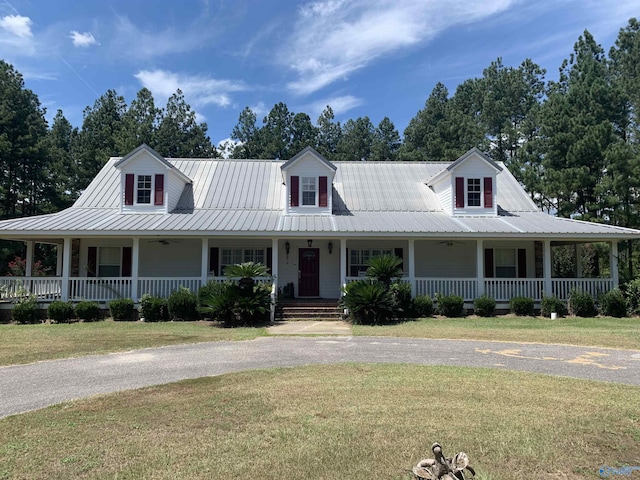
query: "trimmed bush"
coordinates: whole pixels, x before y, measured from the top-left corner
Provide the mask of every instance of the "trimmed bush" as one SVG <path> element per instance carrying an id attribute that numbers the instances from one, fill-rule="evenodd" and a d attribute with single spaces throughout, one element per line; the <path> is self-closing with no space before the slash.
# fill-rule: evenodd
<path id="1" fill-rule="evenodd" d="M 110 302 L 109 305 L 110 314 L 114 321 L 131 321 L 135 320 L 135 309 L 133 300 L 128 298 L 123 298 L 121 299 L 117 299 Z"/>
<path id="2" fill-rule="evenodd" d="M 496 300 L 491 297 L 487 295 L 482 295 L 474 300 L 474 313 L 479 316 L 484 317 L 490 317 L 494 314 L 496 306 Z"/>
<path id="3" fill-rule="evenodd" d="M 95 302 L 89 301 L 81 301 L 75 305 L 75 311 L 77 318 L 87 322 L 98 320 L 100 317 L 100 309 L 99 305 Z"/>
<path id="4" fill-rule="evenodd" d="M 47 311 L 47 315 L 49 319 L 55 321 L 59 323 L 66 323 L 75 317 L 75 312 L 74 308 L 72 304 L 68 302 L 64 302 L 59 300 L 55 300 L 48 306 Z"/>
<path id="5" fill-rule="evenodd" d="M 449 317 L 459 317 L 463 316 L 464 312 L 464 299 L 460 296 L 452 294 L 453 295 L 441 296 L 438 295 L 436 298 L 437 306 L 438 313 L 444 316 Z"/>
<path id="6" fill-rule="evenodd" d="M 148 294 L 144 294 L 140 301 L 140 312 L 145 322 L 152 322 L 165 321 L 169 320 L 168 303 L 166 299 L 152 296 Z"/>
<path id="7" fill-rule="evenodd" d="M 581 292 L 575 290 L 571 292 L 568 303 L 568 309 L 570 314 L 581 317 L 592 317 L 598 314 L 594 299 L 587 293 Z"/>
<path id="8" fill-rule="evenodd" d="M 534 312 L 534 302 L 532 298 L 526 297 L 511 297 L 509 304 L 511 312 L 519 316 L 533 316 Z"/>
<path id="9" fill-rule="evenodd" d="M 197 308 L 197 296 L 185 287 L 179 287 L 181 288 L 172 292 L 168 299 L 168 309 L 171 319 L 176 320 L 190 321 L 199 319 L 199 314 Z"/>
<path id="10" fill-rule="evenodd" d="M 416 318 L 425 318 L 433 316 L 433 301 L 429 296 L 425 295 L 418 295 L 413 299 L 414 305 L 414 310 Z"/>
<path id="11" fill-rule="evenodd" d="M 601 311 L 603 315 L 614 317 L 625 317 L 627 314 L 627 305 L 625 297 L 620 290 L 616 288 L 606 293 L 599 296 L 599 302 Z"/>
<path id="12" fill-rule="evenodd" d="M 627 305 L 628 310 L 630 314 L 635 315 L 640 315 L 640 279 L 636 279 L 629 282 L 625 285 Z"/>
<path id="13" fill-rule="evenodd" d="M 348 283 L 344 289 L 344 294 L 341 300 L 341 305 L 348 310 L 353 323 L 373 325 L 385 322 L 394 316 L 394 301 L 387 285 L 381 282 L 373 282 L 365 280 L 360 280 Z"/>
<path id="14" fill-rule="evenodd" d="M 389 290 L 392 296 L 394 312 L 394 316 L 398 318 L 415 318 L 416 314 L 415 315 L 414 301 L 411 296 L 411 285 L 408 283 L 396 281 L 390 285 Z"/>
<path id="15" fill-rule="evenodd" d="M 20 324 L 30 324 L 39 322 L 37 307 L 37 303 L 35 297 L 23 297 L 18 303 L 16 303 L 11 312 L 13 321 Z"/>
<path id="16" fill-rule="evenodd" d="M 554 296 L 544 296 L 541 302 L 541 316 L 550 317 L 552 312 L 556 312 L 558 316 L 562 316 L 566 315 L 567 311 L 567 307 L 563 301 Z"/>
<path id="17" fill-rule="evenodd" d="M 252 293 L 248 293 L 246 289 L 242 289 L 236 284 L 230 282 L 220 283 L 211 282 L 199 290 L 198 297 L 199 304 L 198 311 L 203 314 L 211 317 L 215 320 L 223 322 L 228 327 L 233 327 L 247 325 L 258 325 L 263 324 L 269 320 L 269 316 L 271 304 L 271 286 L 267 284 L 255 284 Z"/>

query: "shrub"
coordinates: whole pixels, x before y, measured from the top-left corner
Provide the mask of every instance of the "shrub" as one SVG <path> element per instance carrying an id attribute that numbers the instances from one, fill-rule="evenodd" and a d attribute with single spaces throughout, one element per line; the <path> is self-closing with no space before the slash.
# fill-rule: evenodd
<path id="1" fill-rule="evenodd" d="M 84 321 L 92 321 L 100 319 L 100 308 L 98 304 L 94 302 L 90 301 L 82 301 L 77 303 L 75 307 L 76 317 Z"/>
<path id="2" fill-rule="evenodd" d="M 131 321 L 135 320 L 135 312 L 134 303 L 132 299 L 126 298 L 117 299 L 110 302 L 109 305 L 110 314 L 114 321 Z"/>
<path id="3" fill-rule="evenodd" d="M 64 323 L 68 322 L 75 317 L 75 311 L 73 306 L 71 303 L 58 300 L 56 300 L 49 305 L 47 309 L 47 314 L 48 318 L 55 321 L 59 323 Z"/>
<path id="4" fill-rule="evenodd" d="M 543 296 L 541 303 L 541 316 L 550 317 L 552 312 L 558 313 L 558 316 L 562 316 L 566 315 L 567 311 L 566 305 L 563 301 L 558 298 L 554 296 Z"/>
<path id="5" fill-rule="evenodd" d="M 394 255 L 381 255 L 369 259 L 367 263 L 368 267 L 366 271 L 366 276 L 377 280 L 388 286 L 390 285 L 394 278 L 398 278 L 401 277 L 403 272 L 400 266 L 402 265 L 403 261 L 402 259 Z"/>
<path id="6" fill-rule="evenodd" d="M 496 300 L 491 297 L 487 295 L 482 295 L 474 300 L 474 313 L 479 316 L 484 317 L 489 317 L 493 315 L 496 307 Z"/>
<path id="7" fill-rule="evenodd" d="M 627 305 L 625 297 L 620 290 L 616 288 L 598 297 L 602 314 L 613 317 L 625 317 L 627 314 Z"/>
<path id="8" fill-rule="evenodd" d="M 437 307 L 438 313 L 447 317 L 459 317 L 463 316 L 464 312 L 464 299 L 458 295 L 453 294 L 445 296 L 436 296 Z"/>
<path id="9" fill-rule="evenodd" d="M 392 297 L 394 313 L 394 316 L 400 318 L 415 318 L 416 314 L 415 313 L 414 302 L 411 296 L 411 285 L 408 283 L 398 281 L 391 284 L 389 288 Z"/>
<path id="10" fill-rule="evenodd" d="M 433 314 L 433 301 L 429 296 L 425 295 L 418 295 L 413 300 L 414 304 L 414 308 L 415 314 L 417 318 L 422 318 L 431 317 Z"/>
<path id="11" fill-rule="evenodd" d="M 24 296 L 15 305 L 12 310 L 12 318 L 16 323 L 25 324 L 37 323 L 39 320 L 38 315 L 36 298 L 33 296 Z"/>
<path id="12" fill-rule="evenodd" d="M 394 313 L 394 305 L 392 296 L 387 286 L 381 282 L 372 282 L 364 280 L 348 283 L 343 290 L 344 294 L 341 300 L 341 305 L 348 309 L 353 322 L 355 323 L 372 325 L 381 323 L 392 317 Z"/>
<path id="13" fill-rule="evenodd" d="M 533 316 L 534 312 L 534 302 L 532 298 L 526 297 L 511 297 L 509 304 L 511 312 L 519 316 Z"/>
<path id="14" fill-rule="evenodd" d="M 140 300 L 141 314 L 145 322 L 150 322 L 165 321 L 169 320 L 168 303 L 166 299 L 152 296 L 149 294 L 144 294 Z"/>
<path id="15" fill-rule="evenodd" d="M 268 321 L 271 304 L 271 286 L 267 284 L 255 284 L 252 293 L 248 293 L 236 284 L 230 282 L 220 283 L 211 282 L 200 289 L 198 294 L 199 304 L 198 310 L 205 315 L 210 315 L 215 320 L 224 322 L 225 326 L 232 327 L 244 325 L 256 325 Z"/>
<path id="16" fill-rule="evenodd" d="M 180 289 L 173 291 L 170 295 L 168 301 L 168 309 L 170 317 L 175 320 L 179 320 L 190 321 L 199 319 L 199 314 L 197 308 L 197 296 L 185 287 L 180 287 Z"/>
<path id="17" fill-rule="evenodd" d="M 570 294 L 568 304 L 569 313 L 576 316 L 585 317 L 592 317 L 597 315 L 597 311 L 594 299 L 587 293 L 574 290 Z"/>
<path id="18" fill-rule="evenodd" d="M 627 307 L 629 312 L 633 315 L 640 315 L 640 279 L 636 279 L 627 283 L 625 287 L 626 293 Z"/>

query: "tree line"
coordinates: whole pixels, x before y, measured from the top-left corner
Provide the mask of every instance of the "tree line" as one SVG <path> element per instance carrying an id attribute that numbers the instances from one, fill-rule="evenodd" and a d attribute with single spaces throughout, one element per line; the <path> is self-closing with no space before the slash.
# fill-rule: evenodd
<path id="1" fill-rule="evenodd" d="M 249 106 L 242 111 L 230 135 L 233 142 L 223 146 L 232 158 L 288 159 L 310 144 L 329 160 L 373 161 L 380 160 L 450 161 L 476 146 L 507 166 L 541 208 L 560 216 L 640 228 L 640 142 L 638 114 L 640 105 L 640 24 L 634 17 L 620 30 L 614 46 L 607 53 L 587 30 L 577 40 L 572 51 L 559 68 L 558 80 L 546 81 L 546 71 L 527 58 L 517 67 L 505 66 L 500 58 L 491 63 L 478 78 L 467 79 L 452 92 L 438 82 L 401 135 L 387 116 L 376 127 L 367 116 L 339 123 L 328 105 L 314 123 L 308 114 L 291 112 L 284 103 L 276 104 L 260 122 Z M 36 93 L 26 89 L 21 75 L 10 65 L 0 60 L 0 219 L 51 212 L 70 206 L 110 156 L 122 156 L 145 142 L 165 157 L 219 157 L 219 152 L 210 140 L 206 123 L 199 122 L 179 90 L 169 98 L 164 108 L 158 108 L 150 91 L 143 87 L 129 105 L 113 90 L 109 90 L 84 110 L 82 126 L 74 128 L 59 109 L 49 127 Z"/>

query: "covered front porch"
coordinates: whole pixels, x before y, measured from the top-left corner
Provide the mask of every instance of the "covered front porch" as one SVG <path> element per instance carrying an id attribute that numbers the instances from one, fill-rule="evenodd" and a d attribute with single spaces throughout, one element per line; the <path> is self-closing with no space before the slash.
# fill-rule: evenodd
<path id="1" fill-rule="evenodd" d="M 45 240 L 58 246 L 55 276 L 0 277 L 0 299 L 7 302 L 25 293 L 35 294 L 42 303 L 58 299 L 74 301 L 89 300 L 105 303 L 117 298 L 131 298 L 138 301 L 143 294 L 166 297 L 174 290 L 184 286 L 194 292 L 209 281 L 224 281 L 223 271 L 226 265 L 248 261 L 262 262 L 270 269 L 273 277 L 257 279 L 272 284 L 274 297 L 279 294 L 301 298 L 339 298 L 343 286 L 364 276 L 369 258 L 383 254 L 392 254 L 403 258 L 403 281 L 411 284 L 413 295 L 457 294 L 469 302 L 484 294 L 503 304 L 515 296 L 526 296 L 539 303 L 544 296 L 555 296 L 565 301 L 573 289 L 596 296 L 618 286 L 617 241 L 607 241 L 605 268 L 586 272 L 581 257 L 585 240 L 482 239 L 412 238 L 342 238 L 289 236 L 276 238 L 212 237 L 63 238 Z M 35 240 L 26 240 L 26 272 L 32 272 Z M 560 270 L 556 258 L 561 249 L 564 263 L 574 263 Z"/>

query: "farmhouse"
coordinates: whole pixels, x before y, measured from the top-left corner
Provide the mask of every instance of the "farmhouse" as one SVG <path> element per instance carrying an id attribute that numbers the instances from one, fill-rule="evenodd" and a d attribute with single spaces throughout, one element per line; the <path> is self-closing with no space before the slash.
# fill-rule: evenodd
<path id="1" fill-rule="evenodd" d="M 343 285 L 363 275 L 369 258 L 382 254 L 395 254 L 403 259 L 404 280 L 410 283 L 414 294 L 456 293 L 469 301 L 484 293 L 504 303 L 514 296 L 528 296 L 539 302 L 545 294 L 565 299 L 574 287 L 596 296 L 618 284 L 617 242 L 640 238 L 638 230 L 553 217 L 538 210 L 532 200 L 507 169 L 478 150 L 472 149 L 454 162 L 330 162 L 308 147 L 289 160 L 176 159 L 164 158 L 145 144 L 123 157 L 110 159 L 72 207 L 58 213 L 0 222 L 0 238 L 23 241 L 27 246 L 27 272 L 31 271 L 35 242 L 57 244 L 58 257 L 56 277 L 6 277 L 1 280 L 5 299 L 13 297 L 20 285 L 43 299 L 108 301 L 120 297 L 140 298 L 145 293 L 163 296 L 182 285 L 195 291 L 209 280 L 222 280 L 226 265 L 250 261 L 265 263 L 271 271 L 274 293 L 284 288 L 297 297 L 338 299 Z M 555 278 L 551 260 L 555 247 L 571 244 L 579 256 L 580 246 L 590 242 L 608 242 L 610 267 L 606 278 L 585 278 L 577 261 L 575 278 Z"/>

